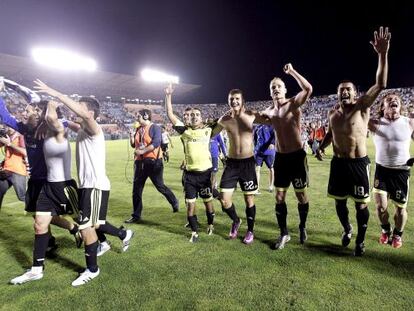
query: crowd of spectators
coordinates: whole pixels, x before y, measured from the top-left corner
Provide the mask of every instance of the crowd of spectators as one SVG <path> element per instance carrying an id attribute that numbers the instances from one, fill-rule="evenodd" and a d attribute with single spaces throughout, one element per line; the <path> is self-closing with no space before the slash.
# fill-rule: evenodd
<path id="1" fill-rule="evenodd" d="M 168 131 L 173 133 L 172 128 L 169 124 L 162 104 L 147 104 L 116 102 L 110 100 L 108 101 L 101 101 L 101 112 L 98 119 L 98 123 L 102 124 L 106 139 L 114 139 L 127 138 L 129 130 L 134 124 L 138 110 L 145 108 L 152 110 L 153 119 L 154 123 L 165 124 Z M 327 121 L 327 112 L 337 104 L 337 94 L 321 96 L 312 96 L 302 108 L 303 138 L 307 135 L 312 137 L 312 128 L 314 128 L 319 124 L 326 127 Z M 204 118 L 217 119 L 229 110 L 227 103 L 210 103 L 208 104 L 196 104 L 190 105 L 174 104 L 175 113 L 180 116 L 188 106 L 201 108 Z M 17 93 L 9 92 L 6 94 L 2 94 L 6 100 L 8 106 L 11 111 L 18 116 L 23 112 L 25 105 L 23 100 Z M 383 92 L 396 92 L 401 96 L 405 107 L 414 111 L 414 87 L 406 88 L 389 89 Z M 272 100 L 264 101 L 252 101 L 246 103 L 247 108 L 260 111 L 272 105 Z M 70 119 L 73 117 L 68 110 L 63 110 L 64 117 Z M 374 112 L 382 96 L 380 95 L 372 110 Z"/>

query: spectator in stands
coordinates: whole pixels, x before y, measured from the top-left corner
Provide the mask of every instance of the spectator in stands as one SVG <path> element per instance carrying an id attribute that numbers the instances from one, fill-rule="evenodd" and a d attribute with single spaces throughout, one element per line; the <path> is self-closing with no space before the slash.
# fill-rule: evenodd
<path id="1" fill-rule="evenodd" d="M 316 154 L 316 150 L 320 147 L 319 146 L 323 139 L 326 133 L 325 128 L 324 124 L 323 126 L 321 121 L 320 119 L 317 123 L 317 125 L 314 131 L 314 140 L 312 146 L 312 154 Z"/>
<path id="2" fill-rule="evenodd" d="M 146 180 L 149 177 L 156 188 L 167 200 L 171 205 L 174 213 L 179 211 L 179 204 L 178 200 L 171 190 L 165 185 L 163 177 L 163 167 L 161 146 L 161 127 L 151 122 L 151 111 L 147 109 L 143 109 L 139 111 L 138 120 L 140 124 L 135 133 L 133 142 L 131 138 L 131 145 L 135 150 L 135 157 L 133 189 L 133 212 L 130 218 L 125 221 L 125 223 L 137 223 L 141 220 L 141 216 L 143 205 L 142 195 Z"/>
<path id="3" fill-rule="evenodd" d="M 27 164 L 26 157 L 27 155 L 25 146 L 24 137 L 13 129 L 9 127 L 2 127 L 0 130 L 0 147 L 4 147 L 4 154 L 5 156 L 0 168 L 0 208 L 1 208 L 3 199 L 5 194 L 12 185 L 18 198 L 18 200 L 25 202 L 25 198 L 27 173 L 26 164 Z"/>

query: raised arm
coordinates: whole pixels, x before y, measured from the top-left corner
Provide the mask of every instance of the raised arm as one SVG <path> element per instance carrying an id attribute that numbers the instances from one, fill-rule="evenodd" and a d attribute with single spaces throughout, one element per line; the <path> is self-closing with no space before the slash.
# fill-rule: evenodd
<path id="1" fill-rule="evenodd" d="M 372 105 L 379 94 L 381 90 L 385 89 L 387 85 L 388 69 L 388 52 L 390 44 L 391 34 L 388 30 L 388 26 L 384 29 L 382 26 L 379 28 L 379 32 L 375 31 L 374 34 L 374 41 L 370 42 L 378 56 L 378 65 L 376 75 L 376 83 L 368 90 L 366 94 L 359 99 L 359 104 L 364 108 L 368 108 Z"/>
<path id="2" fill-rule="evenodd" d="M 84 121 L 85 126 L 85 130 L 91 135 L 96 135 L 101 131 L 93 115 L 85 106 L 81 105 L 75 101 L 56 90 L 48 86 L 43 82 L 38 79 L 34 81 L 35 85 L 34 88 L 40 92 L 45 93 L 49 95 L 58 99 L 66 106 L 71 110 L 79 117 Z"/>
<path id="3" fill-rule="evenodd" d="M 311 84 L 300 74 L 293 68 L 292 64 L 289 63 L 285 65 L 283 69 L 286 74 L 290 75 L 296 80 L 299 85 L 301 89 L 301 90 L 294 98 L 294 106 L 299 107 L 305 103 L 307 99 L 311 96 L 313 89 Z"/>
<path id="4" fill-rule="evenodd" d="M 48 102 L 47 106 L 45 119 L 50 130 L 56 133 L 63 133 L 64 131 L 64 127 L 62 123 L 58 120 L 58 116 L 57 111 L 58 103 L 52 100 Z"/>
<path id="5" fill-rule="evenodd" d="M 174 114 L 172 107 L 172 94 L 174 90 L 172 84 L 169 84 L 165 90 L 165 95 L 166 93 L 165 100 L 165 107 L 167 115 L 169 119 L 175 127 L 176 124 L 181 122 L 178 117 Z"/>

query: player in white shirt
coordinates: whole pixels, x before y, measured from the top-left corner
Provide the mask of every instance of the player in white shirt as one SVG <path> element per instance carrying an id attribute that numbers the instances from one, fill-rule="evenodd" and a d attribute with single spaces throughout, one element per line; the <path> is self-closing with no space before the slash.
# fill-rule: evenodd
<path id="1" fill-rule="evenodd" d="M 377 214 L 381 224 L 382 231 L 380 236 L 379 243 L 384 244 L 390 244 L 395 248 L 400 248 L 402 245 L 402 236 L 405 225 L 407 221 L 407 213 L 406 209 L 407 205 L 410 173 L 407 162 L 410 157 L 410 145 L 414 127 L 414 120 L 401 115 L 402 103 L 401 96 L 391 93 L 383 97 L 379 110 L 379 118 L 369 120 L 369 128 L 374 135 L 373 138 L 376 150 L 376 167 L 373 191 L 376 205 Z M 388 205 L 388 199 L 395 205 L 394 228 L 392 231 L 389 220 Z"/>
<path id="2" fill-rule="evenodd" d="M 35 89 L 58 99 L 78 116 L 76 121 L 80 126 L 76 142 L 76 160 L 78 173 L 79 187 L 79 216 L 78 221 L 84 242 L 85 248 L 86 269 L 76 280 L 72 282 L 72 286 L 78 286 L 86 283 L 99 275 L 100 271 L 97 264 L 98 240 L 96 231 L 99 227 L 100 231 L 119 237 L 122 240 L 124 252 L 129 246 L 129 242 L 133 235 L 132 230 L 127 230 L 119 229 L 106 222 L 106 216 L 107 212 L 110 187 L 110 183 L 106 173 L 105 162 L 106 158 L 105 151 L 105 142 L 102 129 L 96 121 L 99 114 L 99 103 L 96 99 L 89 97 L 83 97 L 77 102 L 49 87 L 44 83 L 39 80 L 35 80 Z"/>

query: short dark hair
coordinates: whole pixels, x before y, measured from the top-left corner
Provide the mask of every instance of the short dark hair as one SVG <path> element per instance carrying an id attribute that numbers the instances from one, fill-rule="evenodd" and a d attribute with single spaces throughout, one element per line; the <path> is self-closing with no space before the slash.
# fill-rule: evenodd
<path id="1" fill-rule="evenodd" d="M 88 110 L 94 112 L 94 119 L 96 120 L 100 113 L 100 105 L 98 100 L 94 98 L 90 97 L 82 97 L 79 99 L 79 103 L 82 102 L 86 104 Z"/>
<path id="2" fill-rule="evenodd" d="M 137 112 L 142 116 L 142 117 L 144 120 L 148 120 L 151 121 L 152 119 L 152 115 L 151 110 L 147 109 L 142 109 Z"/>
<path id="3" fill-rule="evenodd" d="M 243 91 L 239 89 L 233 89 L 229 91 L 229 95 L 240 94 L 242 98 L 242 103 L 245 104 L 245 100 L 244 98 Z"/>
<path id="4" fill-rule="evenodd" d="M 337 91 L 339 90 L 339 85 L 347 83 L 350 83 L 353 87 L 356 93 L 358 93 L 358 90 L 356 86 L 352 81 L 346 79 L 344 80 L 343 80 L 338 84 Z"/>

